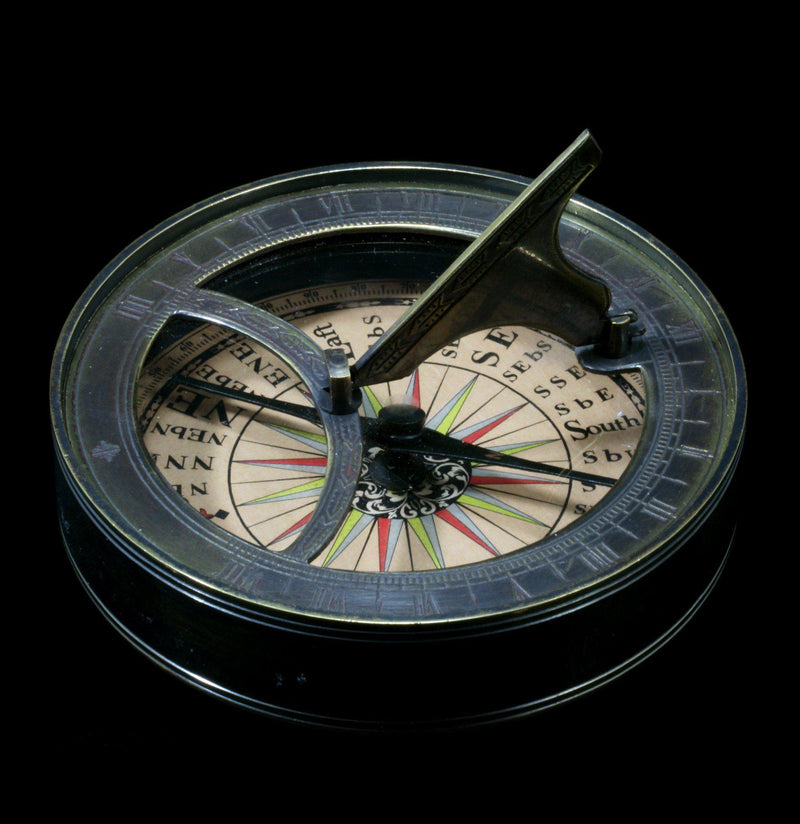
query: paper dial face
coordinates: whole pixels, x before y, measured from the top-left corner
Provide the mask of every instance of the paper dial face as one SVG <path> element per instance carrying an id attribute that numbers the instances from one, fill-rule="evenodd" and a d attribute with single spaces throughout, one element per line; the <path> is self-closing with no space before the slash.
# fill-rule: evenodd
<path id="1" fill-rule="evenodd" d="M 326 480 L 328 448 L 322 428 L 305 418 L 222 397 L 213 388 L 226 386 L 312 408 L 309 394 L 291 366 L 257 344 L 216 326 L 202 325 L 163 348 L 148 363 L 138 380 L 138 413 L 145 448 L 161 476 L 192 507 L 222 529 L 270 553 L 285 550 L 308 523 Z M 423 409 L 426 426 L 455 439 L 503 453 L 613 479 L 621 477 L 635 452 L 644 420 L 644 389 L 638 372 L 600 376 L 581 367 L 572 349 L 554 337 L 521 327 L 502 327 L 466 336 L 441 349 L 406 379 L 364 388 L 361 415 L 376 419 L 382 407 L 403 403 Z M 359 572 L 397 572 L 442 569 L 483 562 L 531 545 L 563 529 L 598 503 L 611 487 L 492 464 L 439 456 L 395 456 L 380 446 L 366 444 L 356 496 L 334 540 L 312 561 L 314 565 Z M 425 285 L 390 279 L 376 279 L 290 292 L 264 301 L 263 308 L 302 329 L 321 349 L 342 348 L 352 363 L 375 342 L 416 298 Z M 176 376 L 188 376 L 204 385 L 182 386 Z"/>

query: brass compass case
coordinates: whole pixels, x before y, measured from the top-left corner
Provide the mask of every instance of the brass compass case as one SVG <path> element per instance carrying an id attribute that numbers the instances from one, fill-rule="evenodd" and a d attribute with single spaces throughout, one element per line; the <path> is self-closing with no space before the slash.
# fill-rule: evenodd
<path id="1" fill-rule="evenodd" d="M 550 331 L 496 323 L 441 345 L 408 375 L 356 387 L 356 410 L 331 408 L 331 373 L 347 381 L 348 370 L 530 184 L 503 172 L 425 164 L 366 164 L 313 170 L 262 181 L 211 199 L 167 221 L 129 247 L 98 276 L 67 322 L 56 353 L 52 381 L 52 415 L 59 467 L 61 521 L 68 553 L 83 584 L 112 623 L 141 650 L 187 681 L 222 698 L 277 716 L 343 727 L 448 726 L 524 715 L 593 689 L 639 662 L 671 637 L 702 603 L 723 565 L 734 528 L 726 496 L 741 447 L 746 405 L 744 375 L 737 343 L 714 297 L 682 261 L 631 222 L 577 195 L 568 199 L 558 224 L 558 243 L 571 267 L 609 288 L 610 314 L 632 312 L 638 328 L 628 349 L 611 357 L 592 346 L 572 346 Z M 405 450 L 396 420 L 388 441 L 377 435 L 382 409 L 422 408 L 428 429 L 448 439 L 441 452 L 427 453 L 412 436 Z"/>

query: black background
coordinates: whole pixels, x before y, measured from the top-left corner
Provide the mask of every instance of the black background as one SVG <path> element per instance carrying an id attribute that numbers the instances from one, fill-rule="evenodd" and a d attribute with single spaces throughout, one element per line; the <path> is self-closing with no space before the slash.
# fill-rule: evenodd
<path id="1" fill-rule="evenodd" d="M 70 570 L 55 524 L 46 415 L 41 415 L 36 482 L 45 492 L 25 573 L 36 595 L 18 609 L 28 657 L 21 686 L 26 743 L 59 755 L 63 764 L 229 762 L 290 764 L 314 774 L 343 768 L 338 755 L 345 747 L 361 754 L 347 764 L 350 777 L 387 770 L 415 773 L 438 764 L 492 771 L 508 764 L 541 770 L 546 762 L 572 774 L 612 770 L 620 781 L 658 764 L 689 775 L 711 762 L 747 770 L 767 728 L 765 713 L 782 684 L 768 641 L 776 626 L 764 609 L 765 563 L 754 556 L 765 548 L 751 479 L 761 472 L 758 391 L 766 382 L 750 291 L 758 255 L 751 216 L 763 194 L 753 171 L 763 157 L 763 134 L 772 128 L 757 93 L 740 83 L 740 71 L 718 63 L 678 74 L 641 68 L 646 50 L 608 67 L 600 51 L 580 67 L 538 66 L 508 89 L 501 60 L 479 68 L 454 52 L 458 73 L 444 67 L 372 77 L 371 67 L 388 57 L 373 49 L 369 60 L 325 62 L 312 84 L 268 62 L 222 73 L 183 66 L 121 81 L 109 47 L 88 65 L 59 79 L 35 117 L 42 148 L 22 147 L 35 156 L 35 196 L 27 215 L 36 262 L 23 271 L 46 282 L 39 387 L 41 391 L 59 329 L 88 282 L 117 252 L 155 224 L 198 201 L 243 183 L 298 169 L 362 160 L 419 160 L 481 166 L 533 177 L 586 127 L 604 150 L 603 162 L 580 192 L 645 228 L 691 265 L 721 301 L 743 346 L 751 385 L 751 433 L 743 462 L 740 536 L 719 586 L 686 630 L 643 666 L 593 696 L 510 726 L 415 739 L 316 732 L 282 724 L 227 705 L 186 686 L 130 648 L 98 614 Z"/>

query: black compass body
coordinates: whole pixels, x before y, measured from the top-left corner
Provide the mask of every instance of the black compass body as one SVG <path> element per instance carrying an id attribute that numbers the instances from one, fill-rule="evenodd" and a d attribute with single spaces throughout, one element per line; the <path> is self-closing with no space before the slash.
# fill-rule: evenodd
<path id="1" fill-rule="evenodd" d="M 468 167 L 429 164 L 369 163 L 311 170 L 261 181 L 207 200 L 158 226 L 114 259 L 88 289 L 66 323 L 55 357 L 51 393 L 63 537 L 75 572 L 101 611 L 133 645 L 179 678 L 219 698 L 269 716 L 328 727 L 379 730 L 459 727 L 529 716 L 606 685 L 659 650 L 698 611 L 722 572 L 735 529 L 730 490 L 743 439 L 746 393 L 741 354 L 725 315 L 703 282 L 673 253 L 637 226 L 598 204 L 567 192 L 558 215 L 556 243 L 569 268 L 610 293 L 607 318 L 634 319 L 635 329 L 619 352 L 573 340 L 567 325 L 508 323 L 486 308 L 486 325 L 440 341 L 405 374 L 358 381 L 367 353 L 389 348 L 412 308 L 431 306 L 443 273 L 466 268 L 460 262 L 536 181 Z M 531 301 L 525 266 L 502 281 Z"/>

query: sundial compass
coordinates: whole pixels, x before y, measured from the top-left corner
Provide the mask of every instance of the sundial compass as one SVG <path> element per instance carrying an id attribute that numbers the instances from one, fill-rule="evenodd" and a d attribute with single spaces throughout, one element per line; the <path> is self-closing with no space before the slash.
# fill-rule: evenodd
<path id="1" fill-rule="evenodd" d="M 93 600 L 132 643 L 170 671 L 206 692 L 266 714 L 325 726 L 363 728 L 449 727 L 525 716 L 604 685 L 663 645 L 702 603 L 723 565 L 734 530 L 727 495 L 741 449 L 746 406 L 744 372 L 735 336 L 714 297 L 684 262 L 629 221 L 576 193 L 601 158 L 595 139 L 584 132 L 531 182 L 505 173 L 436 164 L 376 163 L 329 167 L 266 179 L 202 202 L 153 229 L 112 261 L 84 294 L 65 325 L 54 359 L 51 396 L 64 540 L 74 568 Z"/>

